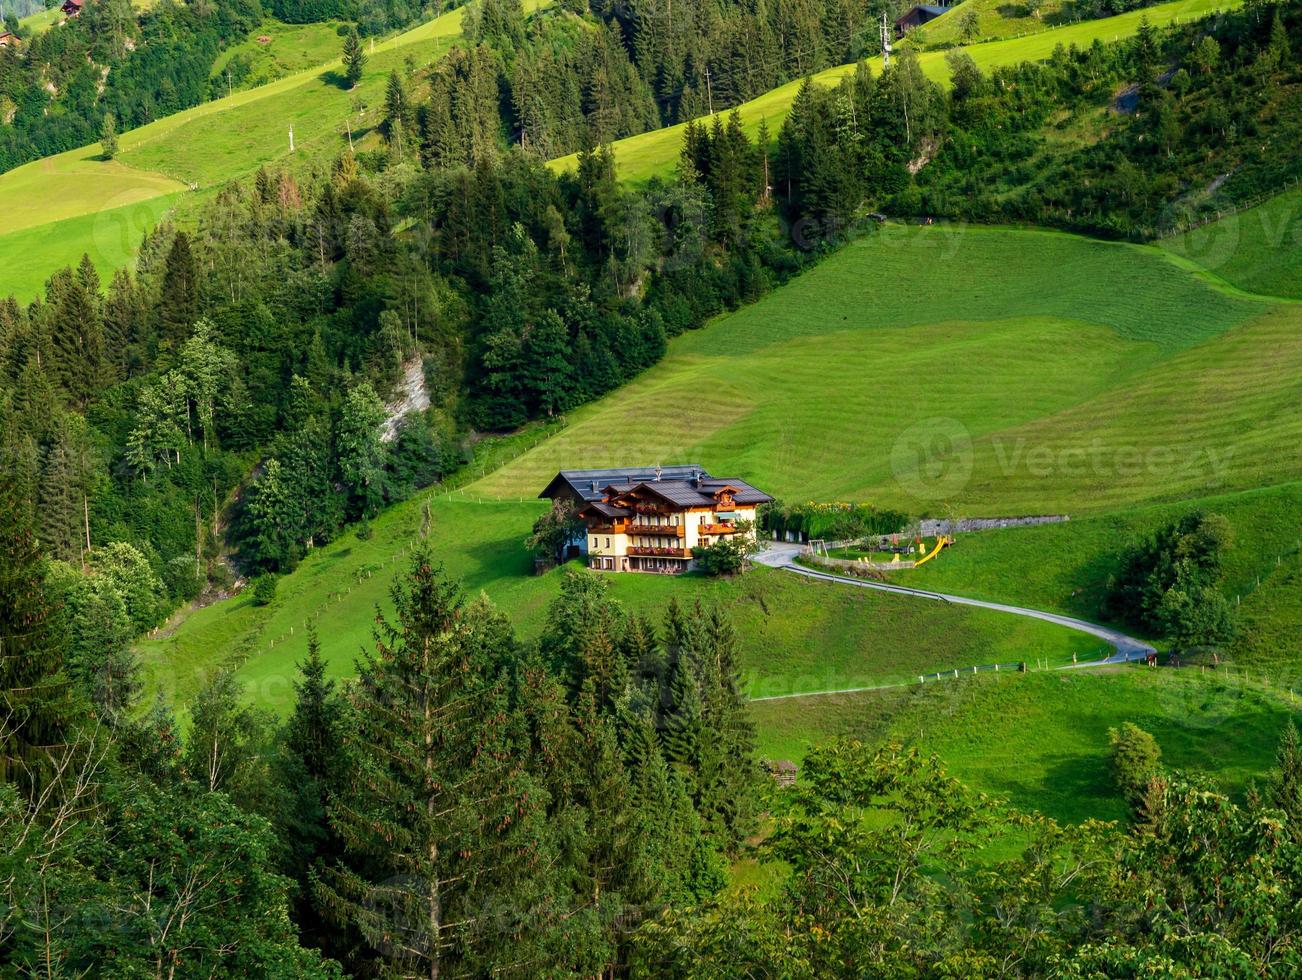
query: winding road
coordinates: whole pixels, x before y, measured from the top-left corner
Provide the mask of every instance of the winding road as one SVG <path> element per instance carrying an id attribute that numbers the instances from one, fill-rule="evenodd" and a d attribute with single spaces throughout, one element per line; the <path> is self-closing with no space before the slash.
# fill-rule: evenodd
<path id="1" fill-rule="evenodd" d="M 1091 667 L 1143 659 L 1156 649 L 1150 644 L 1107 627 L 1079 619 L 1051 612 L 867 580 L 815 570 L 796 563 L 796 559 L 803 549 L 803 545 L 780 542 L 769 542 L 767 550 L 754 556 L 752 560 L 769 567 L 782 569 L 811 578 L 885 592 L 960 605 L 966 605 L 1040 620 L 1085 633 L 1103 640 L 1113 647 L 1114 653 L 1103 659 L 1071 665 L 1067 669 L 1078 667 Z"/>

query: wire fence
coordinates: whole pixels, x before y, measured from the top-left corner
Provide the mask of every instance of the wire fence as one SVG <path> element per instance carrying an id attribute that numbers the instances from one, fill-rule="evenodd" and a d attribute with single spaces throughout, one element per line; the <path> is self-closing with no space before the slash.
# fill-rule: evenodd
<path id="1" fill-rule="evenodd" d="M 1291 177 L 1270 189 L 1261 191 L 1238 202 L 1182 220 L 1151 227 L 1133 228 L 1128 235 L 1129 239 L 1145 242 L 1177 235 L 1182 235 L 1251 210 L 1287 192 L 1297 190 L 1302 184 L 1302 177 Z"/>

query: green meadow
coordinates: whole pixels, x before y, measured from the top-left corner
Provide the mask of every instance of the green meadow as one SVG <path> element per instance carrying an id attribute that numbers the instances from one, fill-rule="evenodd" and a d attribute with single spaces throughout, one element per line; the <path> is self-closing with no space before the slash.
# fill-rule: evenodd
<path id="1" fill-rule="evenodd" d="M 1024 62 L 1048 59 L 1057 45 L 1085 47 L 1097 40 L 1107 43 L 1133 35 L 1145 16 L 1155 26 L 1163 26 L 1238 6 L 1241 0 L 1178 0 L 1111 17 L 1073 23 L 1026 36 L 962 46 L 983 71 Z M 656 176 L 667 177 L 673 173 L 681 152 L 683 124 L 623 139 L 613 144 L 618 173 L 623 180 L 641 182 Z M 803 81 L 794 81 L 764 94 L 738 108 L 744 129 L 754 138 L 762 122 L 774 133 L 784 120 Z M 944 51 L 921 51 L 918 63 L 929 78 L 948 85 L 949 70 Z M 814 83 L 832 87 L 856 70 L 855 64 L 832 67 L 813 76 Z M 574 169 L 577 157 L 569 154 L 550 163 L 557 170 Z"/>
<path id="2" fill-rule="evenodd" d="M 975 788 L 1064 821 L 1123 818 L 1126 810 L 1108 775 L 1108 729 L 1130 720 L 1154 735 L 1162 748 L 1165 765 L 1203 774 L 1225 791 L 1239 795 L 1270 766 L 1278 739 L 1289 717 L 1296 720 L 1302 707 L 1289 692 L 1263 687 L 1240 677 L 1194 669 L 1170 670 L 1132 666 L 1090 671 L 1055 671 L 981 676 L 888 691 L 753 703 L 750 711 L 759 731 L 759 750 L 768 757 L 799 760 L 811 745 L 842 734 L 871 741 L 895 739 L 942 756 L 953 775 Z"/>
<path id="3" fill-rule="evenodd" d="M 248 66 L 248 76 L 240 83 L 231 82 L 232 86 L 241 90 L 254 88 L 286 76 L 309 70 L 330 62 L 338 56 L 341 44 L 339 32 L 340 23 L 336 21 L 307 24 L 290 24 L 268 21 L 243 42 L 231 46 L 221 53 L 214 65 L 211 77 L 220 83 L 229 79 L 228 70 L 234 61 Z"/>
<path id="4" fill-rule="evenodd" d="M 974 40 L 987 41 L 1035 33 L 1063 25 L 1075 19 L 1070 4 L 1059 0 L 1042 1 L 1038 16 L 1032 13 L 1025 4 L 995 0 L 964 0 L 952 6 L 938 18 L 909 33 L 909 44 L 923 49 L 953 46 L 963 41 L 961 22 L 969 10 L 977 14 L 978 31 Z"/>
<path id="5" fill-rule="evenodd" d="M 943 226 L 912 228 L 890 225 L 864 236 L 760 301 L 673 341 L 666 359 L 616 394 L 576 411 L 564 431 L 483 480 L 477 490 L 507 500 L 532 493 L 561 467 L 627 464 L 634 460 L 695 461 L 722 475 L 737 472 L 785 500 L 862 500 L 932 515 L 997 516 L 1066 512 L 1078 515 L 1295 480 L 1302 471 L 1302 417 L 1295 410 L 1302 367 L 1302 307 L 1243 296 L 1169 260 L 1160 249 L 1110 244 L 1054 233 Z M 914 274 L 919 268 L 941 270 L 920 291 Z"/>
<path id="6" fill-rule="evenodd" d="M 17 296 L 21 302 L 34 298 L 54 271 L 64 265 L 74 265 L 83 253 L 90 257 L 105 283 L 115 270 L 133 263 L 142 243 L 143 235 L 166 217 L 175 218 L 197 206 L 204 196 L 203 192 L 178 191 L 23 229 L 0 236 L 0 294 Z"/>
<path id="7" fill-rule="evenodd" d="M 1002 602 L 1016 602 L 1097 621 L 1106 621 L 1104 602 L 1108 580 L 1128 545 L 1195 507 L 1227 517 L 1234 537 L 1226 562 L 1223 588 L 1250 608 L 1286 580 L 1302 549 L 1302 484 L 1291 483 L 1234 493 L 1150 505 L 1072 519 L 1067 523 L 993 530 L 957 535 L 956 545 L 943 552 L 943 559 L 892 576 L 899 584 Z"/>

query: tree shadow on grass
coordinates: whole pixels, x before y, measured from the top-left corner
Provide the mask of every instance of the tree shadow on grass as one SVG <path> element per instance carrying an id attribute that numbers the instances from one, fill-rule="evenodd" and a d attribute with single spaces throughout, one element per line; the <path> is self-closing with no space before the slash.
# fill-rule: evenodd
<path id="1" fill-rule="evenodd" d="M 352 87 L 345 75 L 341 72 L 336 70 L 331 69 L 324 71 L 321 75 L 321 80 L 327 84 L 338 88 L 344 91 L 350 91 Z"/>
<path id="2" fill-rule="evenodd" d="M 1052 757 L 1045 765 L 1045 760 L 1037 760 L 1037 769 L 1042 767 L 1043 775 L 1038 778 L 1013 768 L 1002 773 L 989 773 L 985 788 L 1025 811 L 1037 811 L 1062 823 L 1075 823 L 1088 819 L 1123 819 L 1126 810 L 1113 785 L 1102 757 L 1085 753 L 1077 754 L 1067 751 Z"/>
<path id="3" fill-rule="evenodd" d="M 487 540 L 479 539 L 462 553 L 471 560 L 466 566 L 457 569 L 457 576 L 467 591 L 475 591 L 487 585 L 506 579 L 527 578 L 533 576 L 533 558 L 518 535 L 509 535 Z"/>

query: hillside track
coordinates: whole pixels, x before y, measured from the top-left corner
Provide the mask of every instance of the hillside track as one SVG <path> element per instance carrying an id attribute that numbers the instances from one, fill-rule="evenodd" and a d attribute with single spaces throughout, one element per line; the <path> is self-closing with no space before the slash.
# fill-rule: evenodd
<path id="1" fill-rule="evenodd" d="M 1070 665 L 1074 668 L 1092 667 L 1141 660 L 1156 649 L 1144 641 L 1099 624 L 1047 611 L 879 582 L 819 571 L 797 564 L 796 559 L 804 546 L 775 542 L 754 558 L 757 563 L 812 578 L 874 590 L 924 599 L 974 607 L 1041 620 L 1102 639 L 1113 647 L 1114 652 L 1106 658 Z"/>

